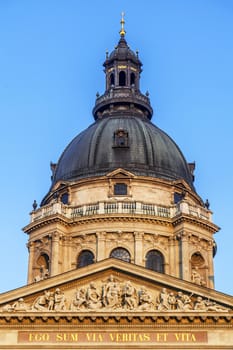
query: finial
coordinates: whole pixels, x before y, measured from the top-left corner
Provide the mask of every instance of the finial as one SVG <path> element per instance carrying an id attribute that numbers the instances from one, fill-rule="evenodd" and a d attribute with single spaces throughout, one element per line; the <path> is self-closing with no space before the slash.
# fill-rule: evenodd
<path id="1" fill-rule="evenodd" d="M 124 28 L 125 21 L 124 18 L 125 14 L 123 11 L 121 14 L 122 17 L 121 18 L 120 24 L 121 22 L 121 28 L 120 32 L 119 32 L 122 37 L 124 37 L 126 33 L 125 29 Z"/>
<path id="2" fill-rule="evenodd" d="M 109 53 L 107 49 L 106 51 L 106 59 L 108 59 L 108 58 Z"/>
<path id="3" fill-rule="evenodd" d="M 32 205 L 34 212 L 37 208 L 37 204 L 36 200 L 34 200 Z"/>

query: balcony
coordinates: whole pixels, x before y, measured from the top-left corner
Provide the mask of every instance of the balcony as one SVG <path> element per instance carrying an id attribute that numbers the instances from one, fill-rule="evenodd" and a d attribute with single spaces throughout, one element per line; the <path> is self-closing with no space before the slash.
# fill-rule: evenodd
<path id="1" fill-rule="evenodd" d="M 97 215 L 109 215 L 118 214 L 123 215 L 127 214 L 134 215 L 150 216 L 166 218 L 173 218 L 182 214 L 187 215 L 212 222 L 211 211 L 208 210 L 200 206 L 193 206 L 184 201 L 182 201 L 175 205 L 169 206 L 162 206 L 155 204 L 132 201 L 125 202 L 115 201 L 110 202 L 101 202 L 77 206 L 71 206 L 65 205 L 59 202 L 47 205 L 36 210 L 31 213 L 31 223 L 59 214 L 71 220 L 76 220 L 81 217 L 85 217 Z"/>

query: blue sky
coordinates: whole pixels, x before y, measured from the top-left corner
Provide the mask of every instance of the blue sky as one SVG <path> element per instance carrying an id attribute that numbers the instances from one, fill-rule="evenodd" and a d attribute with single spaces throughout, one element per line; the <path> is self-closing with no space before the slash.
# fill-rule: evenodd
<path id="1" fill-rule="evenodd" d="M 232 188 L 233 172 L 232 152 L 233 146 L 233 46 L 232 42 L 233 28 L 233 2 L 229 0 L 132 0 L 119 1 L 113 0 L 84 1 L 74 0 L 0 0 L 0 112 L 1 120 L 0 155 L 1 167 L 0 176 L 2 204 L 0 214 L 1 223 L 0 292 L 16 288 L 25 284 L 27 277 L 27 237 L 20 229 L 28 224 L 33 200 L 40 202 L 50 187 L 50 161 L 56 162 L 70 140 L 93 121 L 92 114 L 96 92 L 104 93 L 105 81 L 102 65 L 107 48 L 110 52 L 119 41 L 120 15 L 123 10 L 126 14 L 126 39 L 133 50 L 138 49 L 143 65 L 143 72 L 141 76 L 141 92 L 149 91 L 154 113 L 153 122 L 171 136 L 181 148 L 188 162 L 196 161 L 195 187 L 201 197 L 210 201 L 214 221 L 222 229 L 215 237 L 219 248 L 215 260 L 215 289 L 233 295 L 233 281 L 231 267 L 233 237 L 232 232 L 233 192 Z"/>

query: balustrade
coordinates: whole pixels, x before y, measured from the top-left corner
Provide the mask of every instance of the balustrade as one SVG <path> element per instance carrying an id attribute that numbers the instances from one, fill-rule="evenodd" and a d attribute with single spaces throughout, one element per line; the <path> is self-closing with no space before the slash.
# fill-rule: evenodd
<path id="1" fill-rule="evenodd" d="M 63 216 L 74 220 L 84 216 L 102 215 L 113 214 L 119 214 L 144 215 L 161 217 L 166 218 L 171 218 L 181 214 L 191 215 L 202 219 L 211 221 L 211 212 L 205 208 L 198 206 L 194 206 L 190 205 L 186 202 L 181 202 L 175 205 L 169 207 L 164 206 L 160 206 L 155 204 L 138 202 L 127 202 L 113 201 L 111 202 L 102 202 L 94 203 L 86 205 L 72 206 L 65 205 L 59 202 L 47 205 L 40 208 L 36 210 L 31 213 L 31 222 L 32 222 L 57 214 L 63 215 Z"/>

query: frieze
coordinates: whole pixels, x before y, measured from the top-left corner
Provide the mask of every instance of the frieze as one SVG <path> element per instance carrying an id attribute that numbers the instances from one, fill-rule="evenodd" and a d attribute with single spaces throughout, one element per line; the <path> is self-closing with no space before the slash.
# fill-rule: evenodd
<path id="1" fill-rule="evenodd" d="M 91 282 L 85 286 L 78 286 L 72 296 L 64 293 L 59 287 L 54 290 L 46 290 L 35 298 L 34 302 L 28 303 L 22 298 L 20 298 L 12 304 L 1 305 L 0 312 L 66 312 L 64 311 L 75 312 L 102 311 L 127 312 L 131 311 L 136 312 L 144 311 L 161 312 L 228 312 L 232 309 L 223 306 L 211 300 L 204 298 L 199 295 L 189 295 L 181 291 L 175 292 L 169 291 L 165 288 L 159 291 L 161 292 L 150 290 L 144 286 L 139 287 L 135 285 L 130 281 L 120 281 L 111 275 L 107 280 L 99 282 Z"/>

